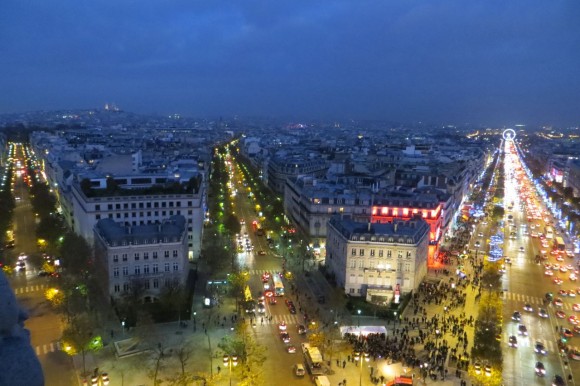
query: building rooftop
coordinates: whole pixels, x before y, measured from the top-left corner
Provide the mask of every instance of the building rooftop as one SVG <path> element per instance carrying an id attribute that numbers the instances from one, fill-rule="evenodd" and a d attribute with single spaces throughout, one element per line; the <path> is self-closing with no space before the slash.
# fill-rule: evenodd
<path id="1" fill-rule="evenodd" d="M 186 219 L 181 215 L 175 215 L 159 224 L 151 224 L 131 226 L 125 225 L 108 218 L 100 220 L 96 224 L 95 229 L 107 244 L 111 246 L 147 244 L 169 242 L 178 242 L 181 238 L 186 230 Z"/>

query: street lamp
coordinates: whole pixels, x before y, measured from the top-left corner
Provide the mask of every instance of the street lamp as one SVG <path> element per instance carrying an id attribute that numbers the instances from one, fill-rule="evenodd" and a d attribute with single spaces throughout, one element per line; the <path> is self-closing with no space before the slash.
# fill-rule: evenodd
<path id="1" fill-rule="evenodd" d="M 363 363 L 364 361 L 368 362 L 370 361 L 370 358 L 368 353 L 364 352 L 361 358 L 361 352 L 356 352 L 355 351 L 354 356 L 355 361 L 359 361 L 360 366 L 359 385 L 360 386 L 362 386 L 362 371 Z M 364 356 L 364 360 L 363 359 Z"/>
<path id="2" fill-rule="evenodd" d="M 358 323 L 359 331 L 360 329 L 360 320 L 361 310 L 359 309 L 357 310 L 358 318 Z M 360 331 L 359 332 L 360 335 Z"/>
<path id="3" fill-rule="evenodd" d="M 235 355 L 230 356 L 228 355 L 224 355 L 223 360 L 225 366 L 229 368 L 229 382 L 230 386 L 232 385 L 232 379 L 231 375 L 232 371 L 232 367 L 238 366 L 237 365 L 238 361 L 238 357 Z"/>

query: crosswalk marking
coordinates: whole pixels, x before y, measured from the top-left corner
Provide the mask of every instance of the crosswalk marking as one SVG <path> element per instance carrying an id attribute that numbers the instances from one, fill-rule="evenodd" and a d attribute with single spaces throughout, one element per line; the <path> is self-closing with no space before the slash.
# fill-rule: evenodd
<path id="1" fill-rule="evenodd" d="M 48 344 L 39 345 L 35 347 L 35 351 L 37 356 L 45 355 L 54 352 L 58 351 L 62 351 L 61 343 L 59 342 L 52 342 Z"/>
<path id="2" fill-rule="evenodd" d="M 23 287 L 15 288 L 13 292 L 17 295 L 34 292 L 44 290 L 47 286 L 44 284 L 40 285 L 34 285 Z"/>
<path id="3" fill-rule="evenodd" d="M 547 308 L 543 298 L 530 296 L 516 293 L 509 292 L 505 292 L 504 297 L 505 299 L 538 306 L 538 305 L 542 305 L 542 308 Z M 580 299 L 564 297 L 562 297 L 563 303 L 562 307 L 554 307 L 555 311 L 556 310 L 560 309 L 564 311 L 573 311 L 573 305 L 575 302 L 580 303 Z"/>

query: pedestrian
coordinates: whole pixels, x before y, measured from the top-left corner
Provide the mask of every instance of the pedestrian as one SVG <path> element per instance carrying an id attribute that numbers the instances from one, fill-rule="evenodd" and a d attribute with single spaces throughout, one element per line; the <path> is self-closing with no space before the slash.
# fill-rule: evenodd
<path id="1" fill-rule="evenodd" d="M 220 373 L 221 369 L 221 368 L 218 364 L 217 369 L 218 375 Z"/>
<path id="2" fill-rule="evenodd" d="M 347 383 L 346 379 L 343 379 L 343 386 L 346 386 L 347 384 Z"/>
<path id="3" fill-rule="evenodd" d="M 343 369 L 344 369 L 346 365 L 346 361 L 344 359 L 342 365 Z"/>

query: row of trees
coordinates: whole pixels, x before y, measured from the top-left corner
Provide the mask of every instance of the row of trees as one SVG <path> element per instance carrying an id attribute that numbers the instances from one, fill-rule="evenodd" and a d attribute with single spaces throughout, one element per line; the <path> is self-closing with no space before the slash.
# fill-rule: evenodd
<path id="1" fill-rule="evenodd" d="M 7 232 L 11 227 L 12 216 L 15 205 L 15 201 L 10 188 L 12 179 L 14 174 L 12 168 L 5 169 L 5 178 L 3 181 L 0 173 L 0 246 L 0 258 L 3 252 L 3 248 L 6 243 Z"/>
<path id="2" fill-rule="evenodd" d="M 471 355 L 474 361 L 490 365 L 492 369 L 491 377 L 482 373 L 476 374 L 473 366 L 470 366 L 469 375 L 481 385 L 492 386 L 498 386 L 502 384 L 502 376 L 503 360 L 500 335 L 502 330 L 502 311 L 503 307 L 501 295 L 501 276 L 496 263 L 485 263 L 481 277 L 480 298 L 478 312 L 478 316 L 475 325 L 474 338 L 474 342 Z"/>

